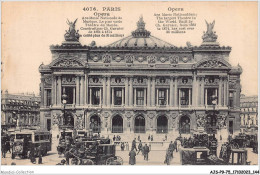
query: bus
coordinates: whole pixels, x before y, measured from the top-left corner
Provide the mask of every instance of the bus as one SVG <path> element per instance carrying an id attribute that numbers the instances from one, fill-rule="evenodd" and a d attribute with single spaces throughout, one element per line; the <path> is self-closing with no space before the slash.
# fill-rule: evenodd
<path id="1" fill-rule="evenodd" d="M 17 156 L 19 156 L 21 158 L 29 158 L 30 153 L 31 149 L 36 149 L 34 150 L 38 152 L 40 148 L 41 149 L 42 155 L 45 156 L 47 155 L 48 151 L 51 151 L 52 139 L 51 133 L 49 131 L 37 130 L 22 130 L 18 131 L 14 131 L 16 132 L 12 133 L 13 137 L 13 141 L 12 146 L 13 144 L 12 151 L 12 159 L 13 159 Z"/>

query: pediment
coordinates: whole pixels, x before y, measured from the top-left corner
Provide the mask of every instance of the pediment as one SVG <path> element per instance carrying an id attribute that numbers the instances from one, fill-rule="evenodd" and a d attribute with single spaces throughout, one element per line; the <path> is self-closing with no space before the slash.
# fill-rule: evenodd
<path id="1" fill-rule="evenodd" d="M 85 63 L 81 60 L 77 58 L 73 57 L 61 57 L 53 61 L 50 65 L 51 67 L 68 68 L 81 68 L 85 67 Z"/>
<path id="2" fill-rule="evenodd" d="M 230 69 L 231 67 L 231 65 L 226 61 L 222 59 L 205 59 L 203 60 L 202 60 L 198 62 L 193 66 L 196 68 L 212 69 Z"/>

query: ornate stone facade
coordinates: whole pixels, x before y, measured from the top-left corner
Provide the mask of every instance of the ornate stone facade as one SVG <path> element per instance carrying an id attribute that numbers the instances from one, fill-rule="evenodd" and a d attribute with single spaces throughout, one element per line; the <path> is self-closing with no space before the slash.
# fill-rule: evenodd
<path id="1" fill-rule="evenodd" d="M 40 126 L 40 111 L 39 113 L 41 99 L 39 98 L 41 97 L 34 95 L 36 94 L 11 94 L 7 92 L 9 91 L 6 91 L 0 95 L 2 96 L 1 100 L 1 122 L 2 128 L 19 127 L 36 127 Z M 47 77 L 43 83 L 47 87 L 51 80 L 50 81 Z"/>
<path id="2" fill-rule="evenodd" d="M 240 82 L 241 66 L 233 67 L 228 63 L 228 59 L 231 47 L 221 47 L 216 41 L 216 34 L 212 31 L 214 24 L 208 24 L 208 31 L 204 34 L 202 46 L 177 47 L 152 36 L 150 32 L 146 30 L 144 21 L 141 17 L 131 37 L 124 38 L 105 47 L 75 45 L 74 42 L 65 42 L 60 46 L 51 46 L 53 62 L 48 65 L 42 65 L 38 68 L 42 76 L 41 91 L 42 100 L 41 113 L 42 124 L 47 127 L 46 120 L 53 120 L 57 114 L 62 114 L 64 109 L 61 98 L 63 93 L 68 94 L 68 102 L 65 107 L 67 111 L 73 111 L 74 127 L 79 129 L 83 128 L 87 130 L 92 129 L 103 134 L 118 133 L 150 133 L 154 134 L 167 133 L 171 135 L 188 134 L 201 130 L 218 134 L 218 130 L 223 129 L 232 134 L 239 131 L 239 118 Z M 46 98 L 51 98 L 51 104 L 47 104 Z M 62 54 L 67 56 L 62 58 Z"/>

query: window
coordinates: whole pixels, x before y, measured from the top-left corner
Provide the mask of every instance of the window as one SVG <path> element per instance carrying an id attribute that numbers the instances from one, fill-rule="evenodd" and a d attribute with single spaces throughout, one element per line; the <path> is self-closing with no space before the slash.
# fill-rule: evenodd
<path id="1" fill-rule="evenodd" d="M 115 77 L 115 82 L 117 83 L 121 83 L 121 78 L 117 77 L 116 79 Z"/>
<path id="2" fill-rule="evenodd" d="M 66 104 L 73 104 L 74 93 L 73 92 L 74 87 L 65 87 L 64 90 L 63 90 L 66 95 L 67 95 L 67 99 L 65 100 L 67 100 Z"/>
<path id="3" fill-rule="evenodd" d="M 216 105 L 217 103 L 218 98 L 217 93 L 218 95 L 218 89 L 216 88 L 207 88 L 207 92 L 206 90 L 207 94 L 207 100 L 206 98 L 207 102 L 207 105 Z"/>
<path id="4" fill-rule="evenodd" d="M 47 104 L 45 105 L 50 106 L 52 103 L 52 98 L 51 89 L 47 89 Z"/>
<path id="5" fill-rule="evenodd" d="M 122 105 L 122 88 L 117 88 L 113 91 L 115 91 L 115 105 Z"/>
<path id="6" fill-rule="evenodd" d="M 159 89 L 158 92 L 158 104 L 161 105 L 166 105 L 167 104 L 166 101 L 167 100 L 166 97 L 167 96 L 166 93 L 167 93 L 166 89 Z"/>
<path id="7" fill-rule="evenodd" d="M 138 77 L 137 81 L 138 79 L 138 83 L 143 83 L 143 78 L 142 77 Z"/>
<path id="8" fill-rule="evenodd" d="M 180 89 L 180 95 L 179 93 L 180 103 L 182 105 L 189 105 L 189 89 Z"/>
<path id="9" fill-rule="evenodd" d="M 136 89 L 136 99 L 137 105 L 144 105 L 144 89 Z"/>
<path id="10" fill-rule="evenodd" d="M 92 104 L 95 105 L 99 105 L 100 103 L 100 94 L 101 96 L 100 92 L 100 88 L 92 88 Z"/>

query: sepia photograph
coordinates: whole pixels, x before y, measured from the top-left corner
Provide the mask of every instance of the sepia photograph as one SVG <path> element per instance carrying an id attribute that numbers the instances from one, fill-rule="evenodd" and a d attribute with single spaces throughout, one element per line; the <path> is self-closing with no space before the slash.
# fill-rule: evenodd
<path id="1" fill-rule="evenodd" d="M 156 1 L 124 2 L 92 1 L 80 2 L 72 1 L 14 2 L 2 1 L 1 6 L 1 159 L 1 174 L 68 174 L 85 174 L 91 172 L 107 174 L 106 167 L 120 165 L 108 172 L 134 173 L 138 168 L 149 169 L 146 173 L 161 173 L 194 173 L 194 169 L 202 174 L 259 174 L 258 135 L 258 1 L 237 1 L 193 2 L 183 1 Z M 103 173 L 98 167 L 102 165 Z"/>

